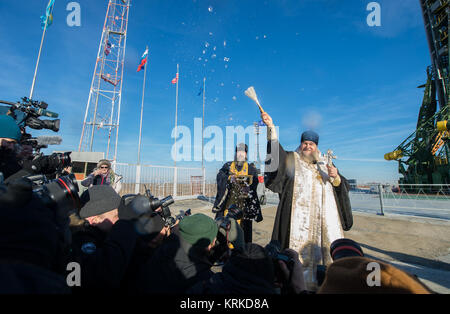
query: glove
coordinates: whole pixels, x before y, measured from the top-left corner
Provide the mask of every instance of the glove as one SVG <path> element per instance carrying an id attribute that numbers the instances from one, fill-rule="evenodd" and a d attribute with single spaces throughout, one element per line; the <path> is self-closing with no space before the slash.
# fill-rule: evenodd
<path id="1" fill-rule="evenodd" d="M 150 202 L 148 198 L 142 195 L 126 195 L 122 197 L 121 202 L 118 209 L 118 214 L 119 220 L 135 220 L 147 213 L 150 213 Z"/>

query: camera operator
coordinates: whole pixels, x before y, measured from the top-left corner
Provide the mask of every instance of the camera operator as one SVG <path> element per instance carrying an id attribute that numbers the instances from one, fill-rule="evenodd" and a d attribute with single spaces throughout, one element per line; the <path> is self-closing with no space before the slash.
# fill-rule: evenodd
<path id="1" fill-rule="evenodd" d="M 156 245 L 164 231 L 164 224 L 160 222 L 159 216 L 152 217 L 136 213 L 133 206 L 146 197 L 140 195 L 133 197 L 133 201 L 126 205 L 123 200 L 114 190 L 111 186 L 103 185 L 98 185 L 90 188 L 82 194 L 81 199 L 83 205 L 78 216 L 85 220 L 84 224 L 72 227 L 73 236 L 72 255 L 72 261 L 80 263 L 81 269 L 81 288 L 75 288 L 74 292 L 86 293 L 99 289 L 116 292 L 124 288 L 133 278 L 133 272 L 152 250 L 149 246 L 148 250 L 145 245 Z"/>
<path id="2" fill-rule="evenodd" d="M 21 132 L 19 127 L 13 118 L 9 116 L 5 115 L 0 115 L 0 172 L 2 172 L 5 180 L 12 175 L 19 171 L 20 171 L 21 167 L 18 162 L 16 154 L 16 148 L 17 144 L 21 137 Z"/>
<path id="3" fill-rule="evenodd" d="M 148 234 L 138 238 L 135 247 L 129 266 L 121 283 L 121 291 L 127 294 L 133 294 L 140 293 L 139 285 L 141 273 L 152 258 L 157 248 L 161 246 L 170 235 L 171 231 L 170 227 L 165 225 L 164 221 L 160 215 L 156 215 L 156 216 L 149 218 L 147 223 L 144 224 Z"/>
<path id="4" fill-rule="evenodd" d="M 76 227 L 72 227 L 72 251 L 71 262 L 79 262 L 81 269 L 81 288 L 74 288 L 74 292 L 80 292 L 85 293 L 94 289 L 106 289 L 111 290 L 118 289 L 121 281 L 129 264 L 138 236 L 132 219 L 126 220 L 119 220 L 119 215 L 118 211 L 121 201 L 120 196 L 109 186 L 94 186 L 83 193 L 81 196 L 82 207 L 79 213 L 80 217 L 85 220 L 84 224 Z"/>
<path id="5" fill-rule="evenodd" d="M 212 250 L 215 245 L 218 236 L 219 228 L 216 222 L 211 218 L 203 214 L 197 214 L 185 217 L 177 226 L 172 229 L 172 233 L 156 251 L 153 256 L 143 268 L 136 287 L 140 293 L 172 294 L 183 293 L 192 286 L 198 282 L 209 278 L 214 274 L 211 270 L 213 264 L 210 259 Z M 243 245 L 243 233 L 241 229 L 240 236 L 236 236 L 234 244 L 238 247 Z M 235 221 L 234 226 L 238 225 Z"/>
<path id="6" fill-rule="evenodd" d="M 63 216 L 65 211 L 61 208 L 50 206 L 33 190 L 32 181 L 23 178 L 12 182 L 8 186 L 0 184 L 0 293 L 15 294 L 51 294 L 70 293 L 65 280 L 64 274 L 67 255 L 68 243 L 66 236 L 68 229 Z"/>
<path id="7" fill-rule="evenodd" d="M 219 294 L 236 295 L 258 295 L 277 294 L 275 283 L 275 274 L 272 259 L 266 253 L 264 248 L 259 245 L 251 243 L 246 243 L 242 249 L 233 250 L 230 257 L 223 267 L 222 272 L 216 273 L 207 280 L 199 282 L 187 291 L 188 294 L 203 295 Z"/>
<path id="8" fill-rule="evenodd" d="M 120 193 L 122 185 L 121 181 L 123 176 L 118 175 L 111 169 L 111 165 L 110 161 L 106 160 L 100 160 L 97 165 L 96 169 L 84 180 L 80 183 L 86 187 L 91 187 L 97 185 L 108 185 L 112 186 L 114 190 L 118 193 Z"/>

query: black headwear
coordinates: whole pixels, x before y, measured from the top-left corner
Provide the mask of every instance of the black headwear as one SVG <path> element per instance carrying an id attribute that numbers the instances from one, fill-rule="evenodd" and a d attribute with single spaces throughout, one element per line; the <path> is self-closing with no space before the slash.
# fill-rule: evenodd
<path id="1" fill-rule="evenodd" d="M 87 217 L 97 216 L 118 208 L 120 204 L 121 198 L 115 191 L 111 186 L 105 185 L 94 185 L 82 194 L 80 198 L 81 198 L 82 207 L 80 211 L 80 217 L 83 218 L 89 218 Z"/>

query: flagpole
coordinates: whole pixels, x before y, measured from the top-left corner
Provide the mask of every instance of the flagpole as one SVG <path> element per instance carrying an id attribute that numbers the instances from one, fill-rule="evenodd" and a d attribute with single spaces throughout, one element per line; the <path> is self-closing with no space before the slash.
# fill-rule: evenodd
<path id="1" fill-rule="evenodd" d="M 48 23 L 48 16 L 44 27 L 44 28 L 41 40 L 40 47 L 38 55 L 38 58 L 36 63 L 34 75 L 32 83 L 32 85 L 29 98 L 31 100 L 33 96 L 34 92 L 34 90 L 37 74 L 38 69 L 40 61 L 40 58 L 42 50 L 44 40 Z"/>
<path id="2" fill-rule="evenodd" d="M 178 91 L 179 71 L 179 64 L 177 64 L 177 69 L 176 80 L 177 78 L 176 85 L 176 103 L 175 122 L 175 151 L 174 170 L 174 193 L 173 193 L 175 197 L 177 194 L 177 170 L 176 166 L 177 156 L 177 121 L 178 101 Z"/>
<path id="3" fill-rule="evenodd" d="M 143 82 L 142 99 L 141 108 L 140 127 L 139 136 L 138 153 L 137 162 L 138 166 L 140 164 L 141 150 L 142 133 L 143 115 L 144 102 L 145 92 L 146 75 L 148 62 L 146 62 L 146 63 L 144 66 L 144 77 Z M 146 48 L 146 52 L 148 49 L 148 45 Z M 147 59 L 148 61 L 148 57 L 147 55 Z"/>
<path id="4" fill-rule="evenodd" d="M 148 62 L 147 61 L 144 65 L 144 77 L 143 82 L 142 99 L 141 106 L 140 127 L 139 134 L 138 153 L 137 160 L 136 173 L 136 177 L 135 194 L 139 194 L 140 190 L 141 165 L 140 163 L 141 151 L 142 133 L 143 115 L 144 101 L 145 95 L 145 91 L 146 75 Z M 148 45 L 145 50 L 148 51 Z M 148 60 L 148 54 L 147 56 L 147 60 Z"/>
<path id="5" fill-rule="evenodd" d="M 203 178 L 202 187 L 202 194 L 205 195 L 205 177 L 204 158 L 204 128 L 205 114 L 205 110 L 206 90 L 206 77 L 204 77 L 203 84 L 203 108 L 202 127 L 202 174 Z"/>

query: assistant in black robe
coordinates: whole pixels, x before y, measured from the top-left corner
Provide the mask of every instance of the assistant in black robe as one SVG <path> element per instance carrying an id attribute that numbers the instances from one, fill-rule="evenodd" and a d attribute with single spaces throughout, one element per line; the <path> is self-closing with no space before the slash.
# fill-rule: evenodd
<path id="1" fill-rule="evenodd" d="M 263 219 L 260 203 L 257 195 L 258 177 L 258 171 L 256 167 L 253 163 L 248 163 L 248 175 L 253 176 L 252 183 L 249 187 L 250 192 L 248 197 L 244 201 L 245 206 L 241 209 L 244 211 L 244 217 L 241 222 L 241 227 L 243 228 L 245 241 L 247 243 L 252 242 L 252 221 L 261 222 Z M 225 207 L 231 202 L 229 202 L 231 195 L 232 183 L 228 181 L 231 174 L 230 170 L 232 162 L 226 162 L 217 174 L 217 193 L 213 207 L 217 217 L 221 217 L 228 208 Z M 243 164 L 236 163 L 236 167 L 237 171 L 241 171 L 243 167 Z"/>
<path id="2" fill-rule="evenodd" d="M 279 159 L 279 164 L 277 169 L 271 172 L 265 172 L 264 178 L 266 187 L 275 193 L 279 193 L 279 203 L 276 214 L 272 236 L 272 240 L 276 240 L 280 242 L 282 250 L 290 247 L 290 231 L 293 193 L 295 173 L 295 159 L 294 152 L 286 152 L 281 145 L 278 140 L 268 141 L 267 152 L 266 169 L 269 169 L 272 162 L 275 162 L 275 156 L 271 156 L 271 147 L 278 147 Z M 350 230 L 353 224 L 352 210 L 348 193 L 350 188 L 346 178 L 339 174 L 341 178 L 341 185 L 333 188 L 340 218 L 344 231 Z"/>

